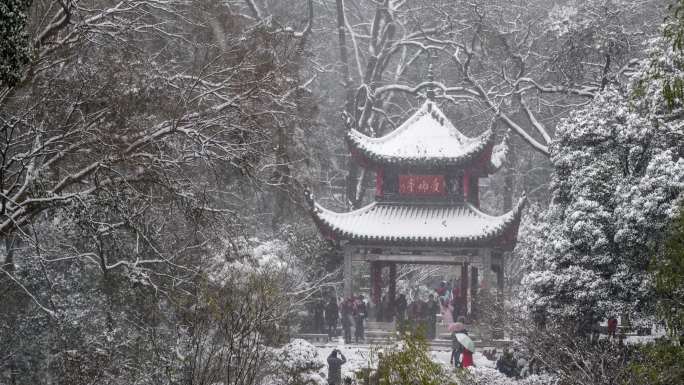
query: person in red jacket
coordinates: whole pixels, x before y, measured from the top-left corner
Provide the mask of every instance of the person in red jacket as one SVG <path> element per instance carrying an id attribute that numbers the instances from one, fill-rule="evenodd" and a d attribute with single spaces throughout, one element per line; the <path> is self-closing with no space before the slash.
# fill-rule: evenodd
<path id="1" fill-rule="evenodd" d="M 449 362 L 457 368 L 466 368 L 470 366 L 474 366 L 473 353 L 460 343 L 457 336 L 458 333 L 463 333 L 461 332 L 456 332 L 452 333 L 452 356 Z"/>
<path id="2" fill-rule="evenodd" d="M 461 366 L 462 368 L 466 368 L 470 366 L 474 366 L 473 356 L 472 352 L 465 348 L 463 348 L 463 350 L 461 354 Z"/>
<path id="3" fill-rule="evenodd" d="M 611 316 L 608 320 L 607 322 L 607 326 L 608 336 L 611 338 L 615 338 L 618 322 L 616 318 Z"/>

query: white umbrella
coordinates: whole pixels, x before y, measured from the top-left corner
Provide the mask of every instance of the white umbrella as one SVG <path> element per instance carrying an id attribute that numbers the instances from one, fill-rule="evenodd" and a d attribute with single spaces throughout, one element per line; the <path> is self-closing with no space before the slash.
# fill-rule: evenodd
<path id="1" fill-rule="evenodd" d="M 456 333 L 455 336 L 460 344 L 464 346 L 465 348 L 471 352 L 475 352 L 475 347 L 474 343 L 471 338 L 467 335 L 463 333 Z"/>

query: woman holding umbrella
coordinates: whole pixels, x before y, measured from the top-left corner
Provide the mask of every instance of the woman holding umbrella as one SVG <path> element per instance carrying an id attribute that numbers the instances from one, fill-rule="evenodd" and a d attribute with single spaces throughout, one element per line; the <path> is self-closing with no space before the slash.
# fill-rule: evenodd
<path id="1" fill-rule="evenodd" d="M 466 368 L 470 366 L 474 366 L 473 355 L 474 349 L 474 345 L 471 339 L 465 334 L 461 333 L 457 333 L 457 338 L 461 336 L 465 337 L 466 341 L 458 340 L 463 346 L 463 350 L 461 353 L 461 367 Z M 466 347 L 468 340 L 470 344 L 470 348 Z"/>
<path id="2" fill-rule="evenodd" d="M 474 366 L 473 353 L 475 349 L 473 340 L 466 334 L 464 323 L 457 322 L 449 325 L 449 329 L 452 333 L 452 352 L 451 363 L 458 367 L 465 368 L 470 366 Z"/>

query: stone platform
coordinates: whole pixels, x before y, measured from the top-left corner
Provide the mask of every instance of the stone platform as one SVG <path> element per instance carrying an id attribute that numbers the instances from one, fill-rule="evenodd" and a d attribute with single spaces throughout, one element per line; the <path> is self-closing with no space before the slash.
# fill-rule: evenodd
<path id="1" fill-rule="evenodd" d="M 388 322 L 366 321 L 365 325 L 365 340 L 358 344 L 352 343 L 351 346 L 376 346 L 380 347 L 393 345 L 398 340 L 399 336 L 396 331 L 395 322 Z M 494 349 L 501 350 L 509 345 L 511 341 L 505 340 L 483 340 L 477 327 L 473 325 L 465 325 L 469 335 L 473 340 L 477 350 L 489 350 Z M 437 338 L 428 342 L 432 351 L 450 351 L 452 346 L 451 335 L 448 331 L 446 326 L 438 322 L 437 327 Z M 304 339 L 319 347 L 326 346 L 333 343 L 338 343 L 339 337 L 335 337 L 331 341 L 326 334 L 299 334 L 294 337 Z M 340 327 L 338 330 L 338 336 L 342 336 L 342 331 Z"/>

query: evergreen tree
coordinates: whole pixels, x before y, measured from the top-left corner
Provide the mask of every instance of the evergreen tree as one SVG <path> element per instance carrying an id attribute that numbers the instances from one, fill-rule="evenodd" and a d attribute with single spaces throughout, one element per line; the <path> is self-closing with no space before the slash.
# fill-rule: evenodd
<path id="1" fill-rule="evenodd" d="M 31 4 L 31 0 L 5 0 L 0 3 L 0 86 L 5 87 L 11 87 L 21 79 L 23 67 L 29 62 L 30 56 L 30 48 L 28 35 L 25 31 L 25 27 L 27 22 L 27 11 Z"/>
<path id="2" fill-rule="evenodd" d="M 673 221 L 671 231 L 663 251 L 658 258 L 654 259 L 653 268 L 655 275 L 655 280 L 654 284 L 658 315 L 665 321 L 667 329 L 671 336 L 681 336 L 684 331 L 684 203 L 680 208 L 679 216 Z"/>
<path id="3" fill-rule="evenodd" d="M 662 241 L 667 225 L 675 215 L 684 185 L 683 132 L 681 99 L 673 105 L 669 103 L 662 84 L 682 77 L 682 56 L 663 40 L 656 40 L 650 57 L 624 89 L 608 87 L 584 108 L 575 112 L 559 126 L 551 157 L 554 168 L 552 184 L 553 200 L 534 242 L 527 263 L 530 272 L 524 280 L 532 310 L 572 321 L 579 326 L 617 312 L 642 309 L 651 292 L 647 269 L 655 246 Z"/>
<path id="4" fill-rule="evenodd" d="M 684 383 L 684 369 L 681 364 L 684 360 L 684 346 L 681 333 L 684 329 L 684 206 L 680 206 L 680 214 L 673 222 L 662 252 L 653 260 L 652 267 L 655 278 L 654 289 L 658 316 L 665 321 L 666 328 L 671 338 L 661 338 L 650 344 L 639 346 L 639 352 L 629 366 L 623 379 L 624 385 L 639 384 L 664 385 Z"/>

